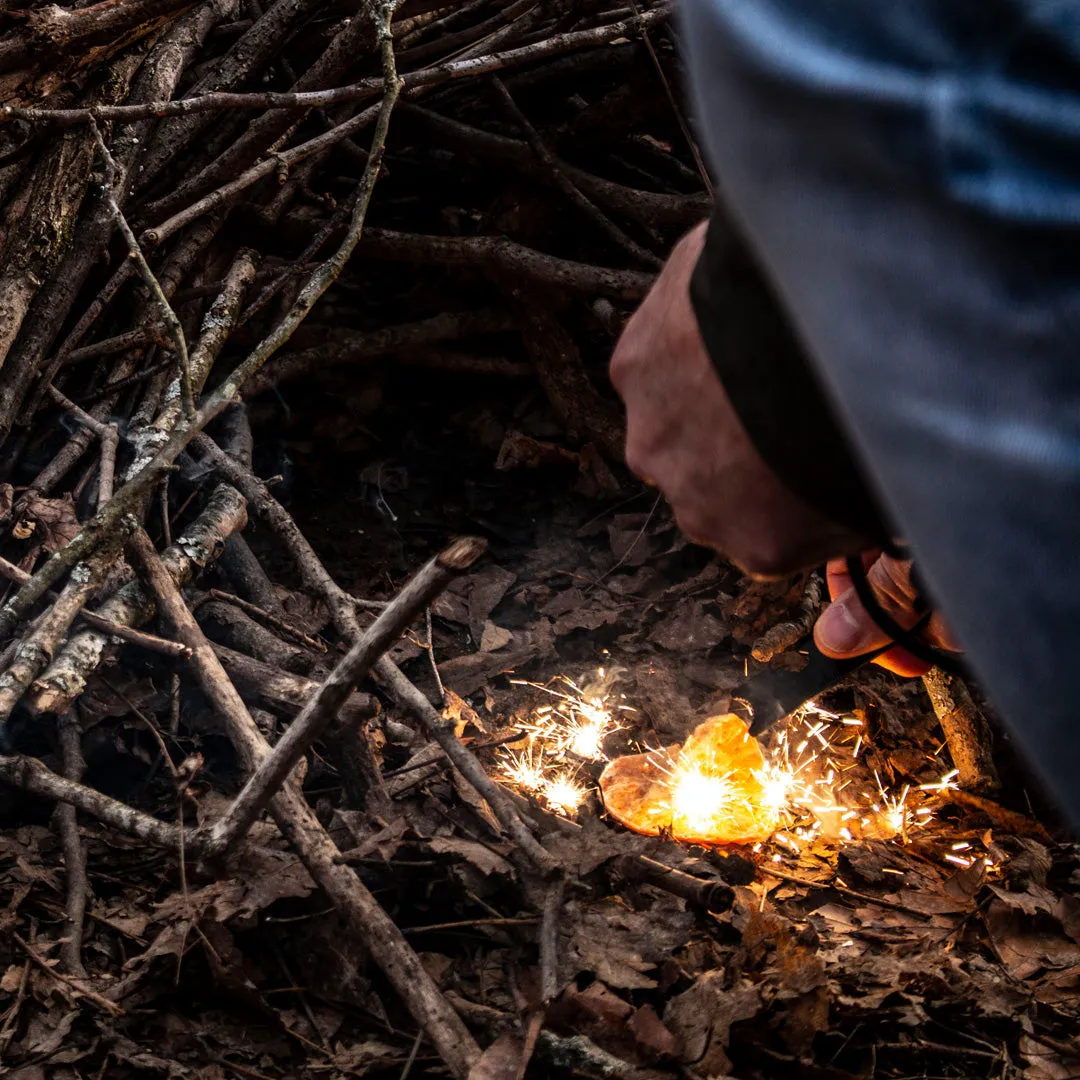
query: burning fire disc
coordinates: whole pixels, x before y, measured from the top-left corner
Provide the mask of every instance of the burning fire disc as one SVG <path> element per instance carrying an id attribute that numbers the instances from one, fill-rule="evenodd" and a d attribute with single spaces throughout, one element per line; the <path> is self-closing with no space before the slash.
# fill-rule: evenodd
<path id="1" fill-rule="evenodd" d="M 682 747 L 675 746 L 616 759 L 605 768 L 599 782 L 607 811 L 627 828 L 650 836 L 668 830 L 676 840 L 704 844 L 750 843 L 767 839 L 777 826 L 777 818 L 761 780 L 766 764 L 756 740 L 750 737 L 745 722 L 732 713 L 707 719 L 692 732 Z"/>

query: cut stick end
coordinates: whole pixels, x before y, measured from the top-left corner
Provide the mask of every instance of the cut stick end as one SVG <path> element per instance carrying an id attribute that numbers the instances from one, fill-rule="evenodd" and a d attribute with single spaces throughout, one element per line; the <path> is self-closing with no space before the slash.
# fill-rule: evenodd
<path id="1" fill-rule="evenodd" d="M 487 551 L 487 541 L 477 537 L 461 537 L 454 541 L 438 555 L 437 560 L 441 567 L 455 571 L 463 571 L 467 569 L 481 557 Z"/>

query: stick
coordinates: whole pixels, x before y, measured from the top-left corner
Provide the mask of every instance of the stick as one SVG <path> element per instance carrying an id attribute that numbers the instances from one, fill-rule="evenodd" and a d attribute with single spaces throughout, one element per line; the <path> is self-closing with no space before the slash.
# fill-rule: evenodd
<path id="1" fill-rule="evenodd" d="M 188 98 L 143 104 L 64 109 L 3 107 L 0 111 L 1 118 L 70 126 L 97 120 L 125 123 L 228 109 L 262 110 L 271 109 L 305 110 L 361 101 L 377 95 L 382 88 L 382 79 L 369 78 L 344 87 L 301 93 L 245 93 L 211 92 Z M 449 61 L 406 74 L 403 85 L 410 90 L 423 86 L 432 86 L 463 77 L 472 77 L 540 60 L 576 49 L 599 46 L 631 33 L 642 31 L 665 20 L 671 11 L 666 3 L 632 18 L 587 30 L 555 35 L 545 40 L 514 49 L 460 61 Z"/>
<path id="2" fill-rule="evenodd" d="M 125 1012 L 122 1008 L 90 988 L 73 976 L 64 974 L 58 971 L 17 933 L 13 933 L 13 938 L 33 962 L 55 979 L 71 989 L 76 994 L 87 999 L 103 1011 L 115 1017 L 124 1016 Z"/>
<path id="3" fill-rule="evenodd" d="M 958 785 L 965 790 L 986 793 L 999 789 L 1000 781 L 991 752 L 989 730 L 962 678 L 933 668 L 921 678 L 947 740 L 950 756 L 959 772 Z"/>
<path id="4" fill-rule="evenodd" d="M 201 333 L 188 362 L 186 389 L 183 381 L 166 390 L 164 405 L 153 423 L 154 429 L 170 432 L 179 420 L 182 394 L 189 392 L 193 400 L 199 395 L 214 363 L 233 328 L 247 287 L 255 278 L 257 254 L 245 248 L 238 253 L 227 274 L 221 292 L 212 303 L 202 322 Z"/>
<path id="5" fill-rule="evenodd" d="M 244 698 L 285 716 L 295 716 L 318 690 L 319 684 L 303 676 L 282 671 L 254 658 L 217 643 L 212 643 L 212 648 L 232 681 Z M 365 693 L 353 693 L 346 701 L 339 714 L 342 724 L 354 727 L 379 715 L 379 704 L 377 699 Z"/>
<path id="6" fill-rule="evenodd" d="M 486 549 L 486 543 L 476 538 L 464 538 L 456 542 L 425 565 L 405 586 L 365 632 L 359 637 L 290 726 L 269 755 L 250 778 L 225 815 L 212 828 L 210 848 L 221 853 L 229 850 L 244 836 L 309 747 L 320 737 L 358 683 L 366 676 L 378 659 L 422 610 L 444 590 L 449 583 L 472 565 Z"/>
<path id="7" fill-rule="evenodd" d="M 118 168 L 103 138 L 94 117 L 90 117 L 89 121 L 92 133 L 105 167 L 104 196 L 129 249 L 129 255 L 135 262 L 143 279 L 160 306 L 167 331 L 176 351 L 180 369 L 181 397 L 185 415 L 190 418 L 195 412 L 191 369 L 185 335 L 181 324 L 144 255 L 140 246 L 117 201 L 113 190 L 118 174 Z"/>
<path id="8" fill-rule="evenodd" d="M 424 695 L 389 658 L 384 655 L 375 666 L 375 672 L 395 699 L 418 717 L 429 735 L 438 743 L 450 761 L 490 806 L 496 818 L 514 842 L 543 874 L 554 875 L 561 873 L 560 863 L 541 846 L 523 822 L 501 787 L 492 779 L 476 757 L 456 736 L 454 721 L 444 719 Z"/>
<path id="9" fill-rule="evenodd" d="M 424 726 L 443 749 L 450 760 L 490 805 L 500 823 L 532 862 L 545 873 L 559 873 L 559 864 L 532 836 L 501 788 L 491 779 L 478 760 L 456 737 L 452 722 L 445 721 L 427 699 L 388 657 L 383 656 L 375 666 L 376 673 L 397 701 L 420 718 Z M 251 497 L 252 507 L 271 525 L 294 559 L 306 586 L 319 595 L 327 605 L 339 633 L 348 640 L 355 641 L 361 634 L 353 598 L 336 584 L 301 531 L 288 513 L 252 474 L 218 448 L 208 437 L 200 435 L 193 442 L 194 447 L 213 460 L 216 469 L 236 483 L 240 490 Z"/>
<path id="10" fill-rule="evenodd" d="M 340 633 L 342 624 L 352 629 L 346 636 L 352 639 L 360 632 L 354 608 L 366 602 L 353 597 L 335 583 L 323 566 L 316 553 L 292 518 L 265 486 L 250 470 L 225 453 L 207 435 L 199 434 L 192 439 L 192 447 L 211 462 L 216 472 L 243 493 L 251 509 L 271 526 L 292 554 L 305 585 L 321 597 L 328 606 Z"/>
<path id="11" fill-rule="evenodd" d="M 636 259 L 657 270 L 662 266 L 662 259 L 639 245 L 610 219 L 607 215 L 579 190 L 560 168 L 557 161 L 527 117 L 514 100 L 501 78 L 494 76 L 492 82 L 497 94 L 526 137 L 535 154 L 550 178 L 569 200 L 610 239 Z"/>
<path id="12" fill-rule="evenodd" d="M 768 663 L 773 657 L 789 648 L 809 632 L 821 611 L 824 601 L 824 582 L 820 574 L 814 572 L 808 578 L 796 613 L 793 618 L 775 625 L 753 643 L 751 654 L 757 662 Z"/>
<path id="13" fill-rule="evenodd" d="M 87 562 L 76 567 L 54 604 L 17 646 L 10 666 L 0 677 L 0 733 L 4 732 L 9 717 L 30 684 L 49 663 L 76 616 L 98 587 L 114 558 L 114 546 L 100 548 Z"/>
<path id="14" fill-rule="evenodd" d="M 90 675 L 101 661 L 108 643 L 107 635 L 116 632 L 115 623 L 130 626 L 148 622 L 154 615 L 153 600 L 139 581 L 132 581 L 120 588 L 102 604 L 97 615 L 109 620 L 104 634 L 97 629 L 82 631 L 71 636 L 49 666 L 35 682 L 26 704 L 32 712 L 64 712 L 83 690 Z M 221 484 L 212 494 L 205 508 L 163 556 L 176 581 L 183 584 L 216 556 L 225 537 L 244 526 L 247 520 L 245 502 L 237 491 Z"/>
<path id="15" fill-rule="evenodd" d="M 101 460 L 99 468 L 98 500 L 97 505 L 100 510 L 112 497 L 116 455 L 119 441 L 119 432 L 116 423 L 103 423 L 84 411 L 81 407 L 66 397 L 61 391 L 50 385 L 48 392 L 53 401 L 97 435 L 101 443 Z"/>
<path id="16" fill-rule="evenodd" d="M 185 448 L 192 437 L 236 399 L 240 389 L 289 338 L 321 296 L 338 277 L 358 244 L 383 156 L 390 115 L 402 86 L 393 68 L 392 48 L 387 66 L 386 90 L 352 218 L 339 249 L 313 272 L 284 319 L 204 401 L 190 418 L 185 418 L 156 450 L 137 460 L 125 485 L 67 546 L 54 554 L 17 593 L 0 608 L 0 638 L 12 631 L 23 614 L 45 594 L 60 577 L 95 548 L 102 538 L 117 527 L 122 516 L 137 508 Z"/>
<path id="17" fill-rule="evenodd" d="M 97 612 L 82 610 L 77 615 L 78 619 L 105 633 L 119 638 L 129 643 L 172 658 L 187 659 L 191 652 L 183 645 L 121 624 L 104 617 Z M 31 575 L 14 564 L 0 557 L 0 575 L 22 585 L 31 580 Z M 49 592 L 48 598 L 55 601 L 57 595 Z"/>
<path id="18" fill-rule="evenodd" d="M 560 877 L 549 884 L 544 903 L 540 934 L 541 1001 L 544 1006 L 551 1003 L 559 993 L 560 988 L 558 978 L 559 930 L 567 879 Z"/>
<path id="19" fill-rule="evenodd" d="M 481 265 L 499 275 L 513 274 L 526 277 L 541 283 L 593 295 L 599 293 L 625 300 L 641 300 L 651 287 L 654 279 L 652 274 L 639 271 L 609 269 L 551 256 L 502 237 L 490 236 L 456 237 L 412 234 L 383 229 L 370 229 L 361 246 L 362 253 L 393 261 L 425 261 L 445 265 Z"/>
<path id="20" fill-rule="evenodd" d="M 480 1052 L 467 1030 L 445 1000 L 396 925 L 350 869 L 336 861 L 341 856 L 296 785 L 288 782 L 273 797 L 270 807 L 276 823 L 302 859 L 306 868 L 344 917 L 350 931 L 367 947 L 419 1024 L 424 1026 L 441 1056 L 454 1075 L 464 1080 Z M 256 770 L 272 751 L 236 691 L 143 530 L 136 533 L 129 547 L 148 577 L 160 607 L 184 643 L 192 649 L 192 664 L 201 687 L 224 722 L 228 733 L 249 770 Z"/>
<path id="21" fill-rule="evenodd" d="M 159 820 L 80 783 L 76 783 L 53 772 L 36 759 L 20 755 L 0 755 L 0 780 L 11 786 L 36 795 L 70 804 L 121 832 L 168 850 L 177 850 L 179 843 L 179 836 L 176 826 Z M 197 852 L 198 840 L 189 837 L 184 846 L 193 853 Z"/>
<path id="22" fill-rule="evenodd" d="M 233 594 L 212 587 L 206 595 L 215 600 L 229 604 L 278 631 L 283 636 L 320 653 L 327 653 L 327 647 L 323 642 L 309 636 L 285 620 L 259 606 Z"/>
<path id="23" fill-rule="evenodd" d="M 79 833 L 76 809 L 71 803 L 62 802 L 57 807 L 56 815 L 63 845 L 67 896 L 65 913 L 69 928 L 65 940 L 61 946 L 61 960 L 67 973 L 81 978 L 87 975 L 81 958 L 88 887 L 86 872 L 86 848 Z M 81 781 L 85 768 L 81 747 L 81 733 L 77 716 L 69 711 L 57 724 L 65 778 L 76 783 Z"/>

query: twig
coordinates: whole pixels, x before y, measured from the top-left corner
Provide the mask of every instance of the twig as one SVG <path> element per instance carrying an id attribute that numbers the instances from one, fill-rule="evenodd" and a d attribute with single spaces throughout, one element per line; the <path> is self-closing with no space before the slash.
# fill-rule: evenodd
<path id="1" fill-rule="evenodd" d="M 290 716 L 295 716 L 318 690 L 318 683 L 299 675 L 283 671 L 214 642 L 212 648 L 234 684 L 244 697 L 274 712 Z M 339 715 L 342 724 L 354 727 L 379 715 L 379 704 L 377 698 L 364 693 L 354 693 L 348 698 Z"/>
<path id="2" fill-rule="evenodd" d="M 431 669 L 439 697 L 440 705 L 445 705 L 446 701 L 445 691 L 438 668 L 434 648 L 432 613 L 429 605 L 425 610 L 426 648 Z"/>
<path id="3" fill-rule="evenodd" d="M 247 287 L 255 277 L 257 256 L 254 252 L 243 248 L 236 256 L 225 278 L 221 292 L 214 300 L 202 321 L 200 336 L 193 349 L 187 366 L 186 389 L 183 380 L 165 392 L 165 404 L 154 421 L 153 427 L 162 431 L 170 431 L 180 419 L 178 396 L 182 399 L 184 393 L 190 393 L 193 400 L 200 393 L 213 365 L 235 324 Z"/>
<path id="4" fill-rule="evenodd" d="M 186 646 L 121 624 L 104 617 L 99 613 L 81 609 L 76 617 L 96 629 L 137 646 L 172 658 L 187 659 L 191 653 Z M 0 557 L 0 575 L 23 586 L 31 580 L 31 575 L 14 564 Z M 48 599 L 55 600 L 57 595 L 49 592 Z"/>
<path id="5" fill-rule="evenodd" d="M 545 873 L 557 873 L 560 865 L 538 843 L 525 826 L 503 790 L 489 776 L 475 756 L 457 739 L 452 722 L 446 722 L 421 692 L 406 678 L 389 658 L 384 656 L 376 665 L 375 671 L 397 701 L 416 715 L 450 760 L 490 805 L 498 820 L 530 860 Z M 212 459 L 217 470 L 234 481 L 241 490 L 252 499 L 252 508 L 268 522 L 293 556 L 305 584 L 324 600 L 340 633 L 348 640 L 355 640 L 361 633 L 354 606 L 355 600 L 335 583 L 311 546 L 289 514 L 251 473 L 223 452 L 208 437 L 200 435 L 193 442 L 194 447 Z"/>
<path id="6" fill-rule="evenodd" d="M 504 789 L 491 778 L 476 757 L 456 736 L 454 721 L 444 719 L 424 695 L 389 658 L 384 656 L 376 663 L 375 672 L 395 699 L 420 719 L 428 734 L 437 742 L 451 762 L 488 804 L 500 824 L 518 847 L 541 872 L 551 875 L 562 873 L 559 862 L 538 843 L 506 796 Z"/>
<path id="7" fill-rule="evenodd" d="M 479 926 L 505 926 L 534 925 L 537 921 L 536 917 L 509 918 L 505 917 L 485 917 L 473 919 L 411 927 L 407 927 L 403 930 L 404 934 L 433 932 L 469 928 Z"/>
<path id="8" fill-rule="evenodd" d="M 35 682 L 25 704 L 34 712 L 64 712 L 82 691 L 87 679 L 101 661 L 108 642 L 108 634 L 118 633 L 115 623 L 130 626 L 146 623 L 154 616 L 153 600 L 139 581 L 130 581 L 103 602 L 97 614 L 108 620 L 103 632 L 98 629 L 84 630 L 71 636 L 42 675 Z M 197 568 L 207 565 L 219 551 L 224 538 L 245 525 L 247 520 L 244 500 L 235 490 L 221 484 L 212 494 L 203 511 L 163 555 L 171 573 L 179 583 L 187 583 Z M 171 644 L 167 651 L 157 645 L 158 651 L 166 651 L 171 655 L 180 655 Z M 146 637 L 146 642 L 134 641 L 141 644 L 160 643 L 161 639 Z M 92 613 L 84 612 L 89 621 Z"/>
<path id="9" fill-rule="evenodd" d="M 70 781 L 53 772 L 36 759 L 20 755 L 0 755 L 0 780 L 18 789 L 50 799 L 68 803 L 123 833 L 148 842 L 167 850 L 176 850 L 179 840 L 176 826 L 159 820 L 82 784 Z M 188 850 L 194 850 L 195 843 L 190 837 L 187 843 Z"/>
<path id="10" fill-rule="evenodd" d="M 567 880 L 561 876 L 549 884 L 545 898 L 542 916 L 539 947 L 541 976 L 541 1003 L 546 1006 L 551 1003 L 559 993 L 558 967 L 559 949 L 559 931 Z"/>
<path id="11" fill-rule="evenodd" d="M 364 602 L 353 597 L 336 584 L 325 569 L 314 550 L 292 518 L 265 486 L 250 470 L 224 452 L 207 435 L 199 434 L 192 439 L 192 447 L 212 463 L 216 472 L 243 493 L 252 511 L 267 522 L 293 555 L 305 585 L 321 597 L 326 602 L 339 629 L 342 624 L 350 626 L 353 631 L 347 636 L 354 637 L 359 633 L 359 624 L 356 617 L 355 606 Z"/>
<path id="12" fill-rule="evenodd" d="M 383 87 L 382 79 L 370 78 L 347 86 L 303 93 L 234 93 L 217 91 L 180 99 L 142 104 L 63 109 L 2 107 L 0 118 L 69 126 L 96 121 L 127 123 L 229 109 L 263 110 L 272 109 L 305 110 L 361 101 L 377 95 Z M 437 85 L 454 79 L 476 76 L 545 59 L 569 51 L 602 45 L 625 35 L 645 30 L 667 18 L 671 8 L 665 4 L 628 19 L 587 30 L 555 35 L 541 41 L 518 48 L 458 61 L 450 61 L 406 73 L 403 85 L 410 90 L 420 87 Z"/>
<path id="13" fill-rule="evenodd" d="M 758 868 L 761 874 L 773 877 L 779 880 L 815 889 L 833 890 L 847 896 L 882 907 L 918 916 L 922 918 L 928 918 L 927 913 L 903 904 L 852 889 L 835 881 L 825 882 L 816 881 L 789 874 L 775 869 L 772 864 L 763 864 Z"/>
<path id="14" fill-rule="evenodd" d="M 465 538 L 458 541 L 426 564 L 405 586 L 345 655 L 247 782 L 224 816 L 212 827 L 209 844 L 212 851 L 225 852 L 243 837 L 306 751 L 321 735 L 355 687 L 369 672 L 378 659 L 412 621 L 452 580 L 470 567 L 486 549 L 486 543 L 474 538 Z"/>
<path id="15" fill-rule="evenodd" d="M 724 912 L 731 908 L 734 898 L 734 893 L 731 887 L 723 882 L 704 880 L 641 855 L 620 855 L 611 864 L 611 870 L 625 881 L 650 884 L 685 900 L 707 911 Z"/>
<path id="16" fill-rule="evenodd" d="M 65 914 L 68 925 L 66 939 L 61 946 L 61 960 L 68 973 L 80 978 L 87 975 L 81 958 L 88 887 L 86 872 L 86 849 L 79 832 L 76 809 L 72 804 L 64 802 L 58 805 L 56 813 L 64 854 L 66 886 L 66 903 Z M 58 735 L 61 748 L 65 778 L 76 783 L 81 781 L 85 767 L 81 746 L 81 732 L 77 715 L 69 711 L 57 723 Z"/>
<path id="17" fill-rule="evenodd" d="M 958 783 L 962 789 L 986 793 L 999 789 L 1000 782 L 990 746 L 990 733 L 986 723 L 961 677 L 949 674 L 935 667 L 921 678 L 947 740 L 949 752 L 954 765 L 959 770 Z"/>
<path id="18" fill-rule="evenodd" d="M 247 614 L 273 628 L 283 635 L 322 654 L 328 651 L 325 643 L 308 635 L 287 621 L 282 619 L 259 606 L 231 593 L 213 588 L 206 593 L 210 598 L 233 605 Z"/>
<path id="19" fill-rule="evenodd" d="M 53 605 L 18 644 L 9 667 L 0 677 L 0 732 L 4 732 L 9 717 L 31 683 L 49 663 L 76 616 L 98 587 L 113 561 L 115 548 L 111 545 L 100 548 L 86 563 L 76 567 Z"/>
<path id="20" fill-rule="evenodd" d="M 99 467 L 98 494 L 97 509 L 102 508 L 112 497 L 116 456 L 119 442 L 118 426 L 114 423 L 104 423 L 91 416 L 77 404 L 66 397 L 61 391 L 50 385 L 48 392 L 53 401 L 97 435 L 101 443 L 101 459 Z"/>
<path id="21" fill-rule="evenodd" d="M 118 168 L 103 138 L 96 122 L 91 115 L 89 122 L 96 145 L 104 163 L 105 173 L 103 192 L 112 213 L 128 247 L 130 257 L 134 260 L 144 281 L 160 306 L 165 325 L 176 352 L 180 369 L 181 389 L 181 398 L 186 417 L 190 418 L 195 412 L 191 370 L 185 335 L 182 326 L 145 257 L 140 246 L 117 201 L 113 190 L 118 174 Z"/>
<path id="22" fill-rule="evenodd" d="M 9 633 L 24 614 L 58 579 L 99 544 L 102 538 L 117 527 L 122 516 L 137 508 L 195 435 L 229 405 L 235 401 L 241 387 L 286 342 L 324 292 L 336 280 L 357 246 L 384 152 L 390 114 L 400 92 L 400 80 L 393 69 L 391 52 L 384 96 L 360 190 L 348 230 L 338 250 L 314 271 L 285 317 L 200 405 L 193 415 L 177 425 L 163 443 L 137 459 L 123 488 L 64 548 L 54 554 L 19 592 L 0 608 L 0 637 Z"/>
<path id="23" fill-rule="evenodd" d="M 13 939 L 33 962 L 52 977 L 63 984 L 80 997 L 84 997 L 102 1010 L 115 1017 L 124 1016 L 125 1012 L 122 1008 L 85 985 L 81 980 L 57 970 L 16 932 L 13 932 Z"/>
<path id="24" fill-rule="evenodd" d="M 336 860 L 341 855 L 294 783 L 286 783 L 271 800 L 271 811 L 278 826 L 300 856 L 307 869 L 344 917 L 349 929 L 368 948 L 418 1022 L 424 1026 L 446 1064 L 459 1080 L 464 1080 L 480 1051 L 396 926 L 355 874 Z M 272 751 L 248 712 L 145 534 L 140 531 L 134 535 L 135 552 L 149 577 L 160 607 L 185 643 L 192 649 L 192 663 L 200 684 L 224 722 L 232 742 L 249 770 L 255 770 Z"/>
<path id="25" fill-rule="evenodd" d="M 824 583 L 820 573 L 814 572 L 808 578 L 795 616 L 774 626 L 753 643 L 751 654 L 756 661 L 767 664 L 775 655 L 783 652 L 809 633 L 822 608 L 824 601 Z"/>
<path id="26" fill-rule="evenodd" d="M 612 241 L 635 258 L 656 270 L 662 266 L 662 260 L 653 253 L 642 247 L 613 222 L 586 196 L 579 190 L 561 169 L 557 161 L 537 131 L 517 104 L 500 77 L 494 76 L 491 82 L 504 105 L 525 135 L 535 154 L 552 180 L 568 199 Z"/>
<path id="27" fill-rule="evenodd" d="M 641 300 L 651 287 L 654 275 L 639 271 L 609 269 L 551 256 L 502 237 L 488 236 L 457 237 L 411 234 L 382 229 L 370 229 L 361 246 L 362 253 L 394 261 L 426 261 L 446 265 L 481 265 L 500 275 L 513 274 L 526 277 L 541 283 L 594 295 L 598 293 L 625 300 Z"/>

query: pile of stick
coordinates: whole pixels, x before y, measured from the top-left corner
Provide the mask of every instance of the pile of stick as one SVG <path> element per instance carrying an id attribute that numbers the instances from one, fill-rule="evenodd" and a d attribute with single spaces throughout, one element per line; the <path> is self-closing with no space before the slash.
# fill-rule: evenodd
<path id="1" fill-rule="evenodd" d="M 42 3 L 0 11 L 0 499 L 8 593 L 0 609 L 1 780 L 60 803 L 72 930 L 63 955 L 67 978 L 82 977 L 83 859 L 75 809 L 214 871 L 266 810 L 398 992 L 454 1076 L 466 1077 L 481 1051 L 402 935 L 339 853 L 299 790 L 296 766 L 331 723 L 351 736 L 361 773 L 372 768 L 363 733 L 378 703 L 355 687 L 373 672 L 385 693 L 410 712 L 485 800 L 534 873 L 551 882 L 544 920 L 558 919 L 561 870 L 429 701 L 384 654 L 406 625 L 483 550 L 480 541 L 460 540 L 422 569 L 389 604 L 354 599 L 332 579 L 296 523 L 252 471 L 252 434 L 243 402 L 333 367 L 388 355 L 422 365 L 535 378 L 571 438 L 619 454 L 618 414 L 592 383 L 577 342 L 590 334 L 610 343 L 624 311 L 643 295 L 673 238 L 709 209 L 702 172 L 672 96 L 673 58 L 667 7 L 542 0 L 396 3 L 391 0 L 109 0 L 70 10 Z M 152 651 L 195 678 L 247 771 L 247 784 L 224 817 L 200 830 L 157 819 L 83 785 L 77 700 L 119 643 Z M 273 653 L 307 640 L 286 618 L 278 592 L 241 534 L 250 511 L 263 519 L 310 594 L 328 609 L 342 656 L 321 685 L 208 641 L 193 614 L 191 586 L 208 564 L 218 561 L 235 589 L 230 601 Z M 63 770 L 19 753 L 26 727 L 56 732 Z M 252 714 L 260 708 L 295 719 L 272 749 Z M 507 192 L 540 191 L 539 214 L 522 213 Z M 387 275 L 386 263 L 408 263 L 406 276 Z M 173 728 L 181 724 L 175 675 Z"/>

